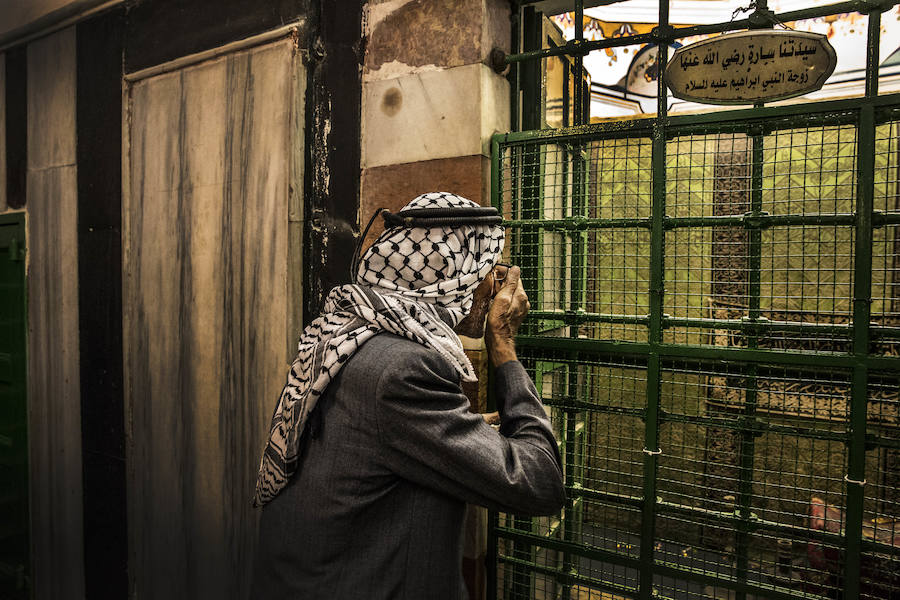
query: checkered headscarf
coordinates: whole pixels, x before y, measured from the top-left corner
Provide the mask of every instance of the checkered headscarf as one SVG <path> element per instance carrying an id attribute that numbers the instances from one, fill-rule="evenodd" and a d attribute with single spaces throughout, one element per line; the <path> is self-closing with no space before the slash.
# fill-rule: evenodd
<path id="1" fill-rule="evenodd" d="M 269 439 L 261 459 L 254 500 L 254 506 L 262 506 L 280 492 L 297 469 L 300 439 L 309 416 L 323 392 L 349 358 L 371 337 L 382 331 L 394 333 L 434 349 L 455 367 L 464 381 L 475 381 L 473 369 L 453 329 L 471 309 L 474 290 L 498 261 L 504 242 L 504 229 L 497 225 L 463 225 L 387 229 L 362 256 L 356 277 L 357 283 L 336 287 L 328 294 L 322 314 L 302 332 L 297 356 L 292 365 L 271 422 Z M 453 194 L 440 192 L 420 195 L 404 208 L 432 208 L 477 207 L 476 203 Z"/>

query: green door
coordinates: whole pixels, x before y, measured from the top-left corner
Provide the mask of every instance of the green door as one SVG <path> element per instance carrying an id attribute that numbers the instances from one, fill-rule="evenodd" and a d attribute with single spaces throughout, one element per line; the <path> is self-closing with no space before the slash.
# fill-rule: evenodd
<path id="1" fill-rule="evenodd" d="M 28 598 L 27 580 L 29 571 L 28 483 L 27 446 L 25 281 L 25 239 L 24 216 L 20 214 L 0 215 L 0 597 L 13 599 Z"/>

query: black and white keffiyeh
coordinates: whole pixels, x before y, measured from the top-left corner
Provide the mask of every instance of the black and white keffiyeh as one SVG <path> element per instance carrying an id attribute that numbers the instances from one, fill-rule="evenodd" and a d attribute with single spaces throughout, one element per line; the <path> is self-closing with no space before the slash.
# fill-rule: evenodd
<path id="1" fill-rule="evenodd" d="M 297 356 L 292 365 L 271 422 L 269 438 L 261 460 L 254 499 L 254 506 L 263 506 L 282 490 L 297 469 L 300 440 L 309 416 L 323 392 L 345 363 L 369 338 L 382 331 L 394 333 L 434 349 L 447 359 L 465 381 L 475 381 L 473 369 L 453 329 L 471 309 L 474 290 L 499 260 L 504 241 L 504 231 L 500 225 L 463 225 L 387 229 L 366 252 L 360 261 L 355 284 L 342 285 L 331 290 L 320 315 L 301 334 Z M 420 195 L 404 208 L 432 208 L 477 207 L 476 203 L 453 194 L 439 192 Z"/>

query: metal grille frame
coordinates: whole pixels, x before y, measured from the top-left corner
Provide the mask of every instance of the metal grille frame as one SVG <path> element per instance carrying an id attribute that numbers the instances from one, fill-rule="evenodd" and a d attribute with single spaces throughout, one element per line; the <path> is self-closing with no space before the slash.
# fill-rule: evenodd
<path id="1" fill-rule="evenodd" d="M 559 516 L 536 519 L 492 513 L 490 524 L 489 594 L 494 598 L 873 598 L 900 597 L 900 352 L 900 95 L 877 95 L 879 11 L 869 13 L 870 66 L 865 98 L 669 117 L 662 102 L 657 117 L 494 136 L 492 147 L 492 200 L 507 221 L 507 257 L 520 267 L 533 307 L 517 341 L 522 362 L 534 378 L 559 438 L 569 502 Z"/>

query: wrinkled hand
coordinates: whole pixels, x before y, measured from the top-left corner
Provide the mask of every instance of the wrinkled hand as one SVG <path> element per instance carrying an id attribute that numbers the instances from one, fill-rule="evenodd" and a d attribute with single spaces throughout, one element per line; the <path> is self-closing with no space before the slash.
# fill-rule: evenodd
<path id="1" fill-rule="evenodd" d="M 520 280 L 520 267 L 513 266 L 509 270 L 502 287 L 495 296 L 488 315 L 485 336 L 485 341 L 492 364 L 496 367 L 511 360 L 517 360 L 514 343 L 514 339 L 521 324 L 530 309 L 530 304 Z"/>

